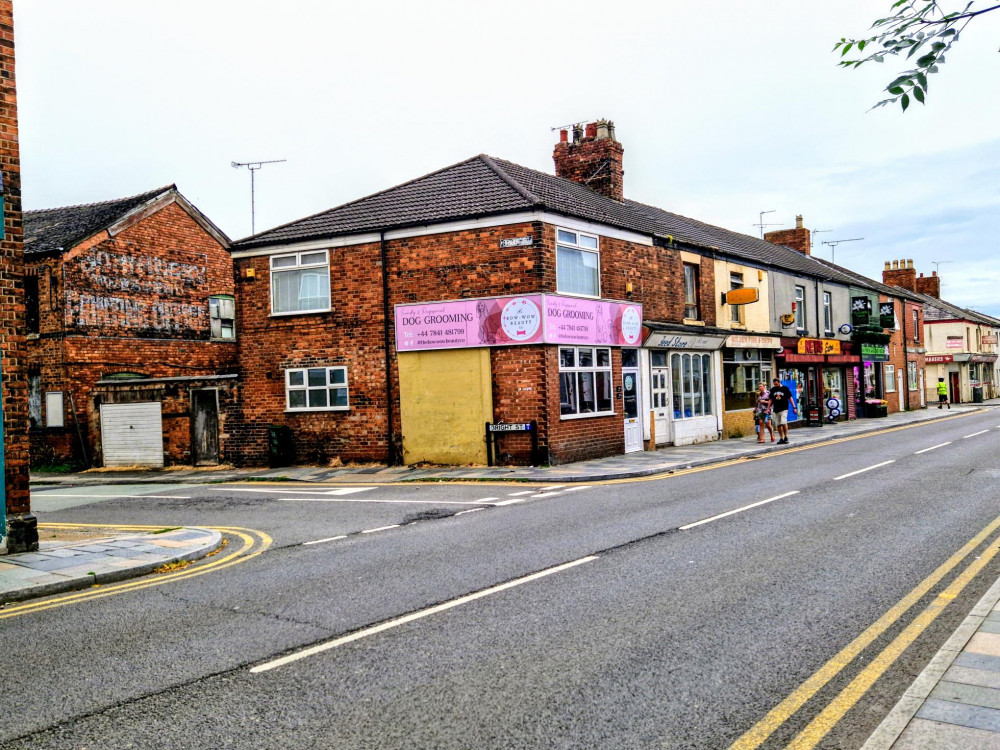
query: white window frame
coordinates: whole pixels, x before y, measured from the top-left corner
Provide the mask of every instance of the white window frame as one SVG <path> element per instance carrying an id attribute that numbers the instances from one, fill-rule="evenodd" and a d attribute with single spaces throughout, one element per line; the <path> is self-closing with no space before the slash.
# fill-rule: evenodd
<path id="1" fill-rule="evenodd" d="M 833 331 L 832 302 L 832 293 L 824 291 L 823 294 L 824 320 L 824 330 L 826 335 L 832 335 Z"/>
<path id="2" fill-rule="evenodd" d="M 615 403 L 611 347 L 586 346 L 574 347 L 561 345 L 558 349 L 560 382 L 560 419 L 565 420 L 607 416 L 615 414 L 614 407 Z M 581 399 L 584 389 L 584 384 L 586 374 L 590 374 L 594 396 L 594 411 L 581 411 Z M 607 399 L 610 409 L 598 411 L 598 374 L 604 374 L 609 390 Z M 563 375 L 569 376 L 573 384 L 572 395 L 574 411 L 564 413 Z M 592 364 L 588 366 L 580 366 L 580 352 L 591 352 Z M 563 364 L 563 353 L 572 351 L 572 366 Z M 598 364 L 602 358 L 599 352 L 605 354 L 607 365 Z"/>
<path id="3" fill-rule="evenodd" d="M 918 377 L 917 362 L 907 362 L 907 384 L 908 390 L 913 391 L 918 390 Z"/>
<path id="4" fill-rule="evenodd" d="M 683 269 L 684 309 L 684 319 L 691 320 L 700 320 L 700 265 L 695 263 L 683 262 Z M 690 268 L 692 282 L 691 287 L 692 297 L 689 301 L 688 294 L 688 272 Z M 689 315 L 689 308 L 693 308 L 695 315 Z"/>
<path id="5" fill-rule="evenodd" d="M 293 368 L 285 371 L 285 378 L 286 412 L 307 412 L 348 411 L 350 407 L 348 372 L 346 366 L 317 366 L 319 367 Z M 309 406 L 309 394 L 313 391 L 327 391 L 327 404 L 323 406 Z M 331 390 L 343 391 L 345 403 L 341 405 L 329 406 Z M 321 385 L 310 385 L 310 372 L 325 371 L 325 382 Z M 304 393 L 306 405 L 292 406 L 292 393 Z M 296 375 L 301 375 L 301 383 L 293 383 Z M 341 373 L 342 381 L 336 379 L 333 373 Z"/>
<path id="6" fill-rule="evenodd" d="M 709 417 L 714 416 L 713 399 L 713 391 L 714 379 L 712 369 L 712 355 L 701 352 L 671 353 L 670 362 L 672 393 L 673 402 L 671 406 L 674 420 L 679 420 Z M 686 408 L 691 405 L 691 415 L 686 414 Z M 697 377 L 694 370 L 698 370 Z"/>
<path id="7" fill-rule="evenodd" d="M 270 257 L 270 300 L 272 316 L 280 316 L 310 314 L 327 312 L 331 311 L 330 270 L 329 250 L 308 250 L 299 252 L 275 255 Z M 276 301 L 278 287 L 275 283 L 275 278 L 285 272 L 299 272 L 305 270 L 318 270 L 325 269 L 326 287 L 326 307 L 279 311 L 276 310 Z M 322 262 L 312 260 L 312 256 L 323 256 Z M 281 262 L 293 259 L 294 264 L 285 264 Z M 275 263 L 280 264 L 276 269 Z"/>
<path id="8" fill-rule="evenodd" d="M 919 314 L 917 309 L 912 309 L 912 320 L 913 326 L 912 335 L 912 339 L 915 343 L 919 343 L 920 339 L 919 334 Z"/>
<path id="9" fill-rule="evenodd" d="M 732 305 L 730 312 L 730 323 L 744 324 L 743 305 Z M 730 272 L 730 291 L 744 288 L 744 278 L 743 273 L 734 272 Z"/>
<path id="10" fill-rule="evenodd" d="M 228 341 L 235 340 L 236 336 L 235 321 L 235 297 L 231 295 L 213 295 L 209 297 L 210 327 L 210 335 L 213 340 Z M 229 336 L 224 335 L 227 329 L 231 332 Z"/>
<path id="11" fill-rule="evenodd" d="M 796 306 L 795 317 L 795 323 L 797 331 L 803 331 L 807 330 L 806 325 L 805 294 L 805 287 L 801 286 L 795 286 L 795 300 Z"/>
<path id="12" fill-rule="evenodd" d="M 47 391 L 45 394 L 45 427 L 65 427 L 64 401 L 62 391 Z"/>
<path id="13" fill-rule="evenodd" d="M 562 294 L 590 298 L 601 298 L 601 271 L 600 240 L 597 235 L 561 227 L 556 227 L 556 263 L 557 291 Z M 564 288 L 562 285 L 570 282 L 560 274 L 560 264 L 559 260 L 560 248 L 588 255 L 592 255 L 596 263 L 596 272 L 595 276 L 596 288 L 593 294 Z M 593 247 L 589 246 L 592 241 Z"/>
<path id="14" fill-rule="evenodd" d="M 896 392 L 895 371 L 895 365 L 886 363 L 884 365 L 883 379 L 884 391 L 887 393 L 892 392 Z"/>

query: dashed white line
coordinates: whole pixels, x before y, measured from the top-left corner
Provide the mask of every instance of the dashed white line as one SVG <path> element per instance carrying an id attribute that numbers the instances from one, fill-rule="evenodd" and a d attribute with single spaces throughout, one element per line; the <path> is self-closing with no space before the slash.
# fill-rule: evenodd
<path id="1" fill-rule="evenodd" d="M 381 504 L 420 504 L 443 505 L 474 505 L 474 502 L 468 501 L 406 500 L 378 500 L 358 498 L 337 498 L 325 497 L 291 497 L 279 498 L 278 500 L 284 502 L 308 502 L 331 503 L 358 503 Z"/>
<path id="2" fill-rule="evenodd" d="M 323 652 L 450 609 L 523 584 L 560 572 L 597 559 L 597 556 L 590 556 L 550 568 L 437 605 L 410 614 L 303 650 L 251 668 L 250 673 L 262 673 Z"/>
<path id="3" fill-rule="evenodd" d="M 570 487 L 564 490 L 564 492 L 571 492 L 588 489 L 592 488 L 592 486 L 584 485 L 582 486 L 576 486 Z"/>
<path id="4" fill-rule="evenodd" d="M 476 503 L 490 503 L 500 499 L 497 497 L 487 497 L 485 498 L 481 498 L 473 502 Z"/>
<path id="5" fill-rule="evenodd" d="M 692 523 L 678 527 L 681 530 L 687 530 L 757 507 L 800 493 L 797 491 L 791 491 L 765 500 L 760 501 Z"/>
<path id="6" fill-rule="evenodd" d="M 557 491 L 555 492 L 545 492 L 538 494 L 532 495 L 532 498 L 543 498 L 555 496 L 562 494 L 562 491 Z"/>
<path id="7" fill-rule="evenodd" d="M 525 490 L 527 491 L 522 491 L 511 493 L 509 493 L 509 496 L 519 496 L 532 494 L 536 492 L 536 490 Z"/>
<path id="8" fill-rule="evenodd" d="M 486 509 L 484 508 L 474 508 L 467 510 L 461 511 L 453 515 L 458 516 L 465 514 L 479 512 Z"/>
<path id="9" fill-rule="evenodd" d="M 313 545 L 335 541 L 347 538 L 347 535 L 341 535 L 332 537 L 316 540 L 303 543 L 303 546 Z"/>
<path id="10" fill-rule="evenodd" d="M 890 460 L 875 465 L 839 476 L 834 478 L 834 481 L 841 480 L 850 477 L 885 466 L 894 462 L 894 460 Z"/>
<path id="11" fill-rule="evenodd" d="M 967 439 L 973 437 L 984 434 L 985 434 L 990 430 L 984 430 L 969 435 L 963 436 L 963 439 Z"/>
<path id="12" fill-rule="evenodd" d="M 395 524 L 371 529 L 361 531 L 360 533 L 365 534 L 369 534 L 390 529 L 397 528 L 401 526 L 401 524 Z"/>
<path id="13" fill-rule="evenodd" d="M 940 444 L 915 452 L 914 456 L 931 451 L 936 449 L 942 447 L 952 444 L 952 440 L 944 443 Z"/>
<path id="14" fill-rule="evenodd" d="M 516 498 L 514 499 L 508 500 L 495 503 L 496 507 L 520 503 L 524 502 L 527 498 Z"/>
<path id="15" fill-rule="evenodd" d="M 48 497 L 83 498 L 103 499 L 112 498 L 139 498 L 162 499 L 190 499 L 190 496 L 172 496 L 150 495 L 131 495 L 121 494 L 117 495 L 97 494 L 80 494 L 52 493 L 43 491 L 38 494 Z"/>

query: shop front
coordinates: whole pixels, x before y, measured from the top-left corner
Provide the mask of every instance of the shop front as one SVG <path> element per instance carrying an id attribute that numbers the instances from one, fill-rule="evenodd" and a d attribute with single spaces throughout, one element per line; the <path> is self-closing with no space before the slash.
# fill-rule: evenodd
<path id="1" fill-rule="evenodd" d="M 883 344 L 861 343 L 857 345 L 859 349 L 860 363 L 852 368 L 852 376 L 855 386 L 855 414 L 859 418 L 887 417 L 888 405 L 885 396 L 886 388 L 883 363 L 890 361 L 888 347 Z M 894 382 L 888 387 L 893 388 Z"/>
<path id="2" fill-rule="evenodd" d="M 723 375 L 723 433 L 725 437 L 738 437 L 751 434 L 754 430 L 753 413 L 757 398 L 757 385 L 763 382 L 769 390 L 772 378 L 774 354 L 781 346 L 780 337 L 746 334 L 735 334 L 727 337 L 721 352 Z"/>
<path id="3" fill-rule="evenodd" d="M 853 419 L 856 415 L 856 393 L 860 385 L 854 374 L 861 364 L 859 356 L 851 352 L 852 344 L 838 339 L 781 338 L 782 347 L 775 355 L 777 377 L 793 393 L 793 402 L 789 414 L 789 423 L 809 419 L 831 421 L 838 419 Z"/>
<path id="4" fill-rule="evenodd" d="M 995 396 L 993 377 L 995 364 L 999 355 L 978 353 L 970 355 L 969 370 L 969 378 L 972 402 L 980 402 Z"/>
<path id="5" fill-rule="evenodd" d="M 648 362 L 648 388 L 649 418 L 645 427 L 645 439 L 655 445 L 685 445 L 716 440 L 720 437 L 722 424 L 719 381 L 720 351 L 726 337 L 712 333 L 693 333 L 690 327 L 647 323 L 650 332 L 643 345 L 643 356 Z"/>

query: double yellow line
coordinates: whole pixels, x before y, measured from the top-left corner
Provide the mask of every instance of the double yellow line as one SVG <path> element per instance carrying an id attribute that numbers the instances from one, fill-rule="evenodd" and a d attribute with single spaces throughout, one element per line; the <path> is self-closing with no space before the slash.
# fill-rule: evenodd
<path id="1" fill-rule="evenodd" d="M 729 750 L 753 750 L 762 744 L 822 688 L 851 664 L 855 658 L 894 624 L 1000 527 L 1000 516 L 982 530 L 860 635 L 832 658 L 731 746 Z M 902 632 L 863 669 L 854 678 L 786 747 L 797 750 L 808 750 L 815 747 L 899 657 L 927 628 L 993 558 L 1000 550 L 1000 538 L 994 538 L 979 555 L 904 628 Z"/>
<path id="2" fill-rule="evenodd" d="M 265 533 L 255 530 L 236 527 L 200 527 L 210 529 L 240 540 L 240 546 L 232 550 L 225 546 L 226 553 L 210 562 L 149 578 L 108 585 L 97 585 L 87 590 L 66 595 L 7 605 L 0 612 L 1 620 L 90 600 L 97 599 L 189 579 L 245 562 L 263 553 L 272 543 L 272 539 Z M 40 524 L 40 528 L 107 528 L 122 532 L 159 531 L 163 526 L 54 523 Z"/>

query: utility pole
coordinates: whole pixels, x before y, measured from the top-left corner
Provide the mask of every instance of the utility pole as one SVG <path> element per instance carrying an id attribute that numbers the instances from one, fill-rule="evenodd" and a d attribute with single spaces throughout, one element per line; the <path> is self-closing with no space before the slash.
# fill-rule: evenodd
<path id="1" fill-rule="evenodd" d="M 230 165 L 234 168 L 248 167 L 251 175 L 251 235 L 255 234 L 255 172 L 261 168 L 264 164 L 279 163 L 286 162 L 285 158 L 279 160 L 259 161 L 253 162 L 241 163 L 233 161 Z"/>
<path id="2" fill-rule="evenodd" d="M 776 212 L 776 210 L 763 210 L 759 212 L 759 223 L 751 225 L 754 226 L 759 227 L 762 241 L 764 238 L 764 228 L 767 226 L 778 226 L 781 224 L 773 223 L 764 223 L 763 218 L 765 214 L 772 213 Z"/>
<path id="3" fill-rule="evenodd" d="M 823 241 L 822 244 L 831 246 L 832 255 L 831 256 L 831 262 L 835 263 L 835 254 L 836 246 L 841 243 L 848 242 L 864 240 L 866 238 L 852 238 L 848 239 L 844 239 L 829 241 Z"/>

